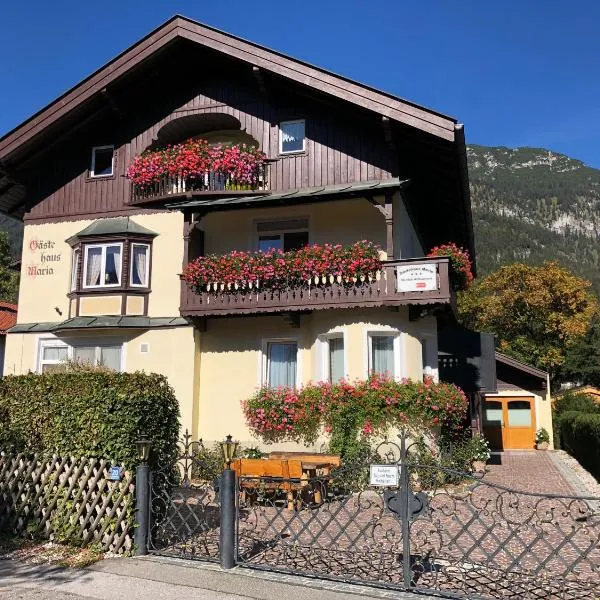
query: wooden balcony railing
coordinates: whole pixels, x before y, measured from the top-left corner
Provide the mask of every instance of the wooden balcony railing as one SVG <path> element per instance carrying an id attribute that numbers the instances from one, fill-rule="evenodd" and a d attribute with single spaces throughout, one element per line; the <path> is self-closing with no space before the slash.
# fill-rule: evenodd
<path id="1" fill-rule="evenodd" d="M 362 282 L 339 283 L 334 277 L 310 285 L 280 290 L 243 289 L 227 290 L 216 284 L 211 291 L 197 293 L 190 288 L 186 282 L 182 281 L 180 310 L 183 317 L 193 317 L 280 312 L 288 312 L 340 308 L 440 304 L 452 304 L 454 295 L 449 280 L 449 259 L 444 257 L 386 261 L 376 276 Z"/>
<path id="2" fill-rule="evenodd" d="M 252 184 L 236 182 L 229 174 L 216 171 L 208 171 L 199 177 L 171 176 L 165 176 L 153 184 L 140 188 L 135 185 L 131 185 L 131 204 L 141 204 L 169 199 L 178 196 L 192 196 L 210 194 L 219 195 L 223 194 L 240 195 L 260 193 L 264 194 L 268 189 L 268 173 L 269 163 L 265 163 L 258 168 Z"/>

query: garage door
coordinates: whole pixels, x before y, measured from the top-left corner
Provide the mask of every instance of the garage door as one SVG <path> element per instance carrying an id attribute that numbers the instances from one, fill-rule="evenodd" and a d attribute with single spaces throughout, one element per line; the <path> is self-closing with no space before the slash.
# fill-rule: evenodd
<path id="1" fill-rule="evenodd" d="M 497 398 L 486 398 L 483 403 L 483 423 L 484 433 L 492 448 L 496 450 L 511 449 L 533 449 L 535 444 L 535 397 L 499 397 Z"/>

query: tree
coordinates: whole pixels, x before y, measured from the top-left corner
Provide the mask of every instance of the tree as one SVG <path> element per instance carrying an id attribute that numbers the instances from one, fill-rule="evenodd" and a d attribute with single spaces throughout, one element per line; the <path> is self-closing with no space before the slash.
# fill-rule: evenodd
<path id="1" fill-rule="evenodd" d="M 591 282 L 576 276 L 555 262 L 550 261 L 536 267 L 518 263 L 502 267 L 460 294 L 458 304 L 460 318 L 463 324 L 473 329 L 492 332 L 498 336 L 500 350 L 522 361 L 548 371 L 554 380 L 564 360 L 567 350 L 578 338 L 585 334 L 598 306 L 597 300 L 590 290 Z"/>
<path id="2" fill-rule="evenodd" d="M 9 237 L 7 231 L 0 231 L 0 300 L 13 303 L 16 303 L 18 299 L 19 279 L 19 274 L 9 267 L 14 260 L 11 254 Z"/>
<path id="3" fill-rule="evenodd" d="M 600 315 L 596 314 L 592 320 L 586 333 L 575 341 L 568 349 L 565 358 L 563 373 L 564 377 L 580 383 L 600 387 Z"/>

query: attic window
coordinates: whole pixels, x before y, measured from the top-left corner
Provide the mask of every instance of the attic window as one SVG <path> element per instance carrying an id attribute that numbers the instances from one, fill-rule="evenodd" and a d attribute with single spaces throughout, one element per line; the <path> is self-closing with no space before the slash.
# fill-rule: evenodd
<path id="1" fill-rule="evenodd" d="M 90 171 L 90 177 L 95 178 L 112 176 L 114 172 L 114 146 L 110 145 L 111 146 L 97 146 L 92 149 L 92 153 Z"/>
<path id="2" fill-rule="evenodd" d="M 305 120 L 295 120 L 293 121 L 285 121 L 280 123 L 280 154 L 292 153 L 305 151 Z"/>

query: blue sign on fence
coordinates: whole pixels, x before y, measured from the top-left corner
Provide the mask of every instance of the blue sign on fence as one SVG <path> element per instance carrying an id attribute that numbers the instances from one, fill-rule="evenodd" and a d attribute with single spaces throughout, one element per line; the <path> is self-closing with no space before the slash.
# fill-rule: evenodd
<path id="1" fill-rule="evenodd" d="M 118 466 L 111 466 L 109 472 L 109 480 L 112 481 L 120 481 L 122 477 L 122 468 Z"/>

